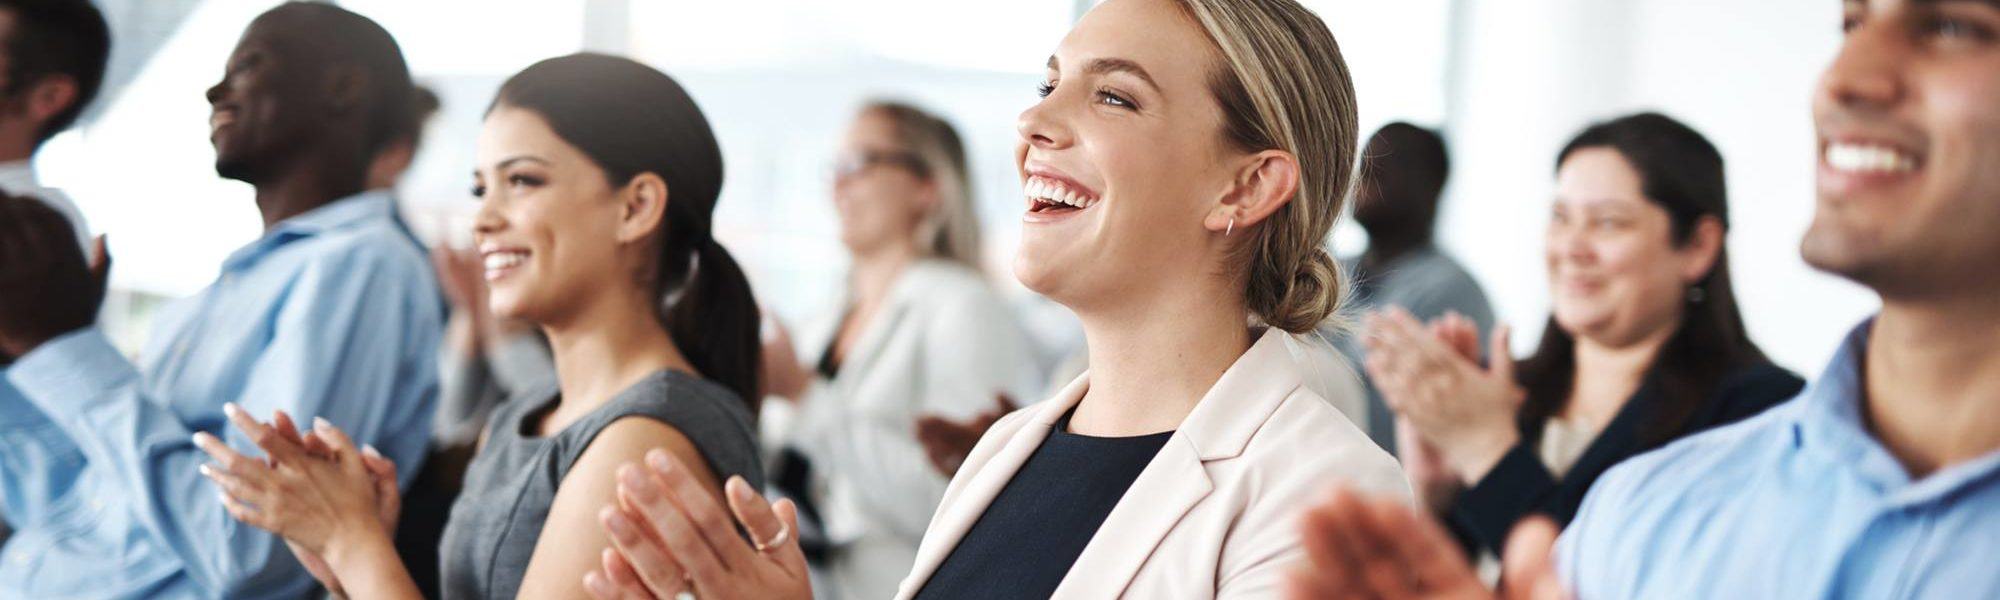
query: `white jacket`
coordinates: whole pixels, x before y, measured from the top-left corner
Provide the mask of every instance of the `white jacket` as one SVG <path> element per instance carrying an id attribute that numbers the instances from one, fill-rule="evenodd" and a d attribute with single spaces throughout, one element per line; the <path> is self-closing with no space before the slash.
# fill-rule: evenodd
<path id="1" fill-rule="evenodd" d="M 934 470 L 914 434 L 917 417 L 932 414 L 963 420 L 992 409 L 997 394 L 1006 393 L 1020 402 L 1040 396 L 1042 379 L 1030 343 L 1008 305 L 976 271 L 947 261 L 927 258 L 911 265 L 899 276 L 884 306 L 873 318 L 831 381 L 816 375 L 781 440 L 800 450 L 814 465 L 827 535 L 837 547 L 827 573 L 834 597 L 849 600 L 875 600 L 890 597 L 910 567 L 931 514 L 944 494 L 948 479 Z M 800 329 L 796 338 L 799 357 L 816 364 L 835 336 L 848 308 L 844 303 L 838 311 Z"/>

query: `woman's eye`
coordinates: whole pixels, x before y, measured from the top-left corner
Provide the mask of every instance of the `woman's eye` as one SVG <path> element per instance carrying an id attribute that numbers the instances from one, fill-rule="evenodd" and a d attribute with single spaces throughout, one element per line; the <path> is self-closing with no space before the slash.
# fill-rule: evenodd
<path id="1" fill-rule="evenodd" d="M 1108 105 L 1129 109 L 1136 109 L 1137 107 L 1135 103 L 1115 93 L 1107 91 L 1102 91 L 1098 93 L 1101 102 Z"/>
<path id="2" fill-rule="evenodd" d="M 526 175 L 517 175 L 508 176 L 508 181 L 509 185 L 520 187 L 533 187 L 541 185 L 543 182 L 540 178 Z"/>
<path id="3" fill-rule="evenodd" d="M 1044 98 L 1048 97 L 1055 90 L 1055 83 L 1048 81 L 1041 82 L 1036 88 L 1038 96 Z"/>
<path id="4" fill-rule="evenodd" d="M 471 189 L 471 195 L 475 198 L 483 198 L 486 191 L 486 187 L 482 185 L 474 185 Z"/>
<path id="5" fill-rule="evenodd" d="M 1951 40 L 1984 41 L 1993 38 L 1992 33 L 1989 29 L 1966 19 L 1941 16 L 1929 20 L 1925 28 L 1930 34 L 1940 38 Z"/>

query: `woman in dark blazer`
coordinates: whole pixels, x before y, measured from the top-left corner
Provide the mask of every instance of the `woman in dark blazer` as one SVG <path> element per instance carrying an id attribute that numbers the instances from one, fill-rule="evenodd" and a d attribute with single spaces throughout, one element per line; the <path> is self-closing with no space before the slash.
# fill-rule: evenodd
<path id="1" fill-rule="evenodd" d="M 1796 394 L 1803 380 L 1771 363 L 1748 338 L 1731 288 L 1723 239 L 1728 225 L 1722 156 L 1701 134 L 1666 116 L 1647 112 L 1593 125 L 1573 139 L 1557 157 L 1558 184 L 1544 245 L 1553 312 L 1536 352 L 1517 366 L 1507 353 L 1504 328 L 1491 335 L 1490 365 L 1477 365 L 1477 334 L 1463 317 L 1448 316 L 1427 326 L 1397 310 L 1369 317 L 1369 372 L 1398 416 L 1402 459 L 1421 500 L 1440 515 L 1472 550 L 1497 553 L 1514 523 L 1530 513 L 1544 513 L 1566 524 L 1597 477 L 1620 461 L 1698 431 L 1747 417 Z"/>

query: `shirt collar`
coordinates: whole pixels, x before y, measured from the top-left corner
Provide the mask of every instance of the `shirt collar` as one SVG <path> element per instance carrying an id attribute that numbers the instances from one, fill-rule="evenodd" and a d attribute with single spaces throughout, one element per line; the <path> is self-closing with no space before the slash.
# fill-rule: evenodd
<path id="1" fill-rule="evenodd" d="M 224 271 L 231 271 L 243 268 L 289 242 L 328 231 L 345 228 L 377 220 L 394 218 L 396 208 L 393 198 L 386 190 L 370 190 L 346 197 L 284 220 L 272 227 L 258 240 L 232 254 L 224 263 Z"/>
<path id="2" fill-rule="evenodd" d="M 39 181 L 29 160 L 12 161 L 0 162 L 0 188 L 16 193 L 29 193 L 40 188 Z"/>
<path id="3" fill-rule="evenodd" d="M 1982 480 L 2000 476 L 2000 451 L 1934 473 L 1919 481 L 1912 482 L 1909 473 L 1869 431 L 1862 413 L 1862 405 L 1865 394 L 1864 359 L 1874 320 L 1872 316 L 1854 328 L 1848 335 L 1825 370 L 1802 392 L 1800 412 L 1796 422 L 1794 442 L 1806 451 L 1821 453 L 1837 468 L 1848 472 L 1899 504 L 1912 504 L 1936 499 Z"/>

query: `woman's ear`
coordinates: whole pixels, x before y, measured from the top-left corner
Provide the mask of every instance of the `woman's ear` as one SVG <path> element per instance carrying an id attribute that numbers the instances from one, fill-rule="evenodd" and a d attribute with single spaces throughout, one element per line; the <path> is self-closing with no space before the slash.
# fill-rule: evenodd
<path id="1" fill-rule="evenodd" d="M 619 223 L 616 234 L 618 242 L 629 243 L 643 239 L 659 230 L 663 224 L 665 207 L 668 201 L 668 190 L 664 180 L 654 173 L 642 173 L 634 178 L 619 195 L 621 206 Z"/>
<path id="2" fill-rule="evenodd" d="M 1228 233 L 1236 229 L 1243 229 L 1261 223 L 1292 200 L 1298 189 L 1300 175 L 1297 160 L 1291 153 L 1276 149 L 1262 151 L 1249 156 L 1238 170 L 1231 188 L 1217 201 L 1204 220 L 1204 226 L 1211 231 Z"/>
<path id="3" fill-rule="evenodd" d="M 1691 285 L 1705 278 L 1718 262 L 1724 242 L 1725 232 L 1720 219 L 1712 215 L 1706 215 L 1698 218 L 1687 240 L 1676 252 L 1682 257 L 1681 275 L 1684 282 Z"/>

